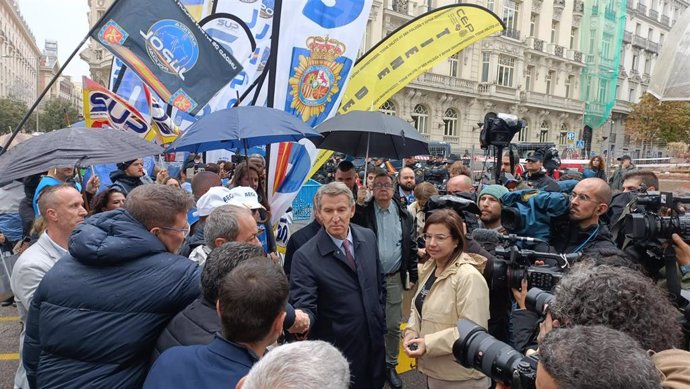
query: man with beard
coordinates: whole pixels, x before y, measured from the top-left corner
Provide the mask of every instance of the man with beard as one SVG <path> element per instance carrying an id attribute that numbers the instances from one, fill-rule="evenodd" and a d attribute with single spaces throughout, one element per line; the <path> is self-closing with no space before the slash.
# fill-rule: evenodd
<path id="1" fill-rule="evenodd" d="M 110 173 L 111 182 L 113 182 L 112 187 L 118 188 L 120 191 L 126 195 L 135 188 L 141 185 L 148 184 L 153 182 L 150 178 L 145 175 L 143 161 L 141 158 L 129 161 L 123 162 L 117 164 L 118 169 Z"/>
<path id="2" fill-rule="evenodd" d="M 480 228 L 497 230 L 500 234 L 506 232 L 505 228 L 501 225 L 501 212 L 502 208 L 501 197 L 510 191 L 502 185 L 485 185 L 479 195 L 478 204 L 481 212 L 480 217 Z"/>
<path id="3" fill-rule="evenodd" d="M 399 170 L 395 194 L 395 195 L 405 207 L 409 205 L 415 200 L 414 193 L 414 189 L 416 185 L 415 172 L 410 167 L 404 167 Z"/>
<path id="4" fill-rule="evenodd" d="M 617 249 L 612 240 L 612 236 L 605 224 L 600 223 L 601 216 L 607 213 L 612 196 L 612 192 L 608 184 L 600 178 L 588 178 L 579 182 L 571 192 L 568 219 L 557 221 L 552 224 L 551 239 L 550 243 L 557 253 L 575 253 L 580 252 L 592 255 L 604 251 L 614 253 Z"/>

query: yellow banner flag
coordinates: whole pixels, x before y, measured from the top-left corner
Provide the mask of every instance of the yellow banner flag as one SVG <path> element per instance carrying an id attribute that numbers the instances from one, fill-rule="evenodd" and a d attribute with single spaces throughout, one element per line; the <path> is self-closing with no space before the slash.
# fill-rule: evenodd
<path id="1" fill-rule="evenodd" d="M 501 31 L 505 28 L 500 18 L 486 8 L 472 4 L 456 4 L 436 9 L 414 19 L 399 28 L 375 46 L 357 61 L 354 67 L 338 112 L 342 114 L 355 110 L 376 110 L 386 101 L 422 74 L 440 62 L 450 57 L 470 45 L 486 37 Z M 334 152 L 321 149 L 317 161 L 322 163 L 313 165 L 309 178 L 313 175 L 330 156 Z"/>

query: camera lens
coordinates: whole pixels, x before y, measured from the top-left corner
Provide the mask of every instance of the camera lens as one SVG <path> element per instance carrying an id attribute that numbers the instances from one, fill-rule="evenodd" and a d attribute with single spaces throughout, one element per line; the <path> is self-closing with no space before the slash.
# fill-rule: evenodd
<path id="1" fill-rule="evenodd" d="M 470 320 L 459 320 L 457 326 L 459 333 L 459 339 L 453 344 L 453 354 L 457 362 L 466 368 L 477 369 L 495 381 L 506 383 L 510 384 L 513 380 L 513 373 L 519 365 L 526 357 L 507 344 L 496 339 L 487 333 L 485 329 Z"/>
<path id="2" fill-rule="evenodd" d="M 542 290 L 538 288 L 533 288 L 528 291 L 526 298 L 525 304 L 527 309 L 540 315 L 544 314 L 544 310 L 546 306 L 551 304 L 554 298 L 552 294 Z"/>

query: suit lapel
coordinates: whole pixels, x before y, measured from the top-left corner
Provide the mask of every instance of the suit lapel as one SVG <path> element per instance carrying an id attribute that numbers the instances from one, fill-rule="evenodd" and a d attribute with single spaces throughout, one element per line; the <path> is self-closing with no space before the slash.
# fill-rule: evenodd
<path id="1" fill-rule="evenodd" d="M 341 262 L 346 267 L 352 271 L 345 255 L 342 251 L 341 248 L 337 247 L 331 238 L 326 231 L 325 228 L 321 228 L 318 233 L 317 238 L 317 245 L 320 256 L 324 258 L 331 255 Z M 357 262 L 356 257 L 356 252 L 357 242 L 355 245 L 355 262 Z M 353 236 L 353 240 L 355 240 L 354 235 Z"/>

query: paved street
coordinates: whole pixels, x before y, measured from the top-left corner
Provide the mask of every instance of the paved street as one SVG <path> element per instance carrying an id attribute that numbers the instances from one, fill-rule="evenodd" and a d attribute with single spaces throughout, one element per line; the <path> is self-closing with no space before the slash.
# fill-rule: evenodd
<path id="1" fill-rule="evenodd" d="M 13 387 L 14 375 L 18 365 L 18 340 L 21 327 L 19 322 L 17 310 L 12 306 L 7 307 L 0 307 L 0 388 L 5 389 L 10 389 Z"/>

